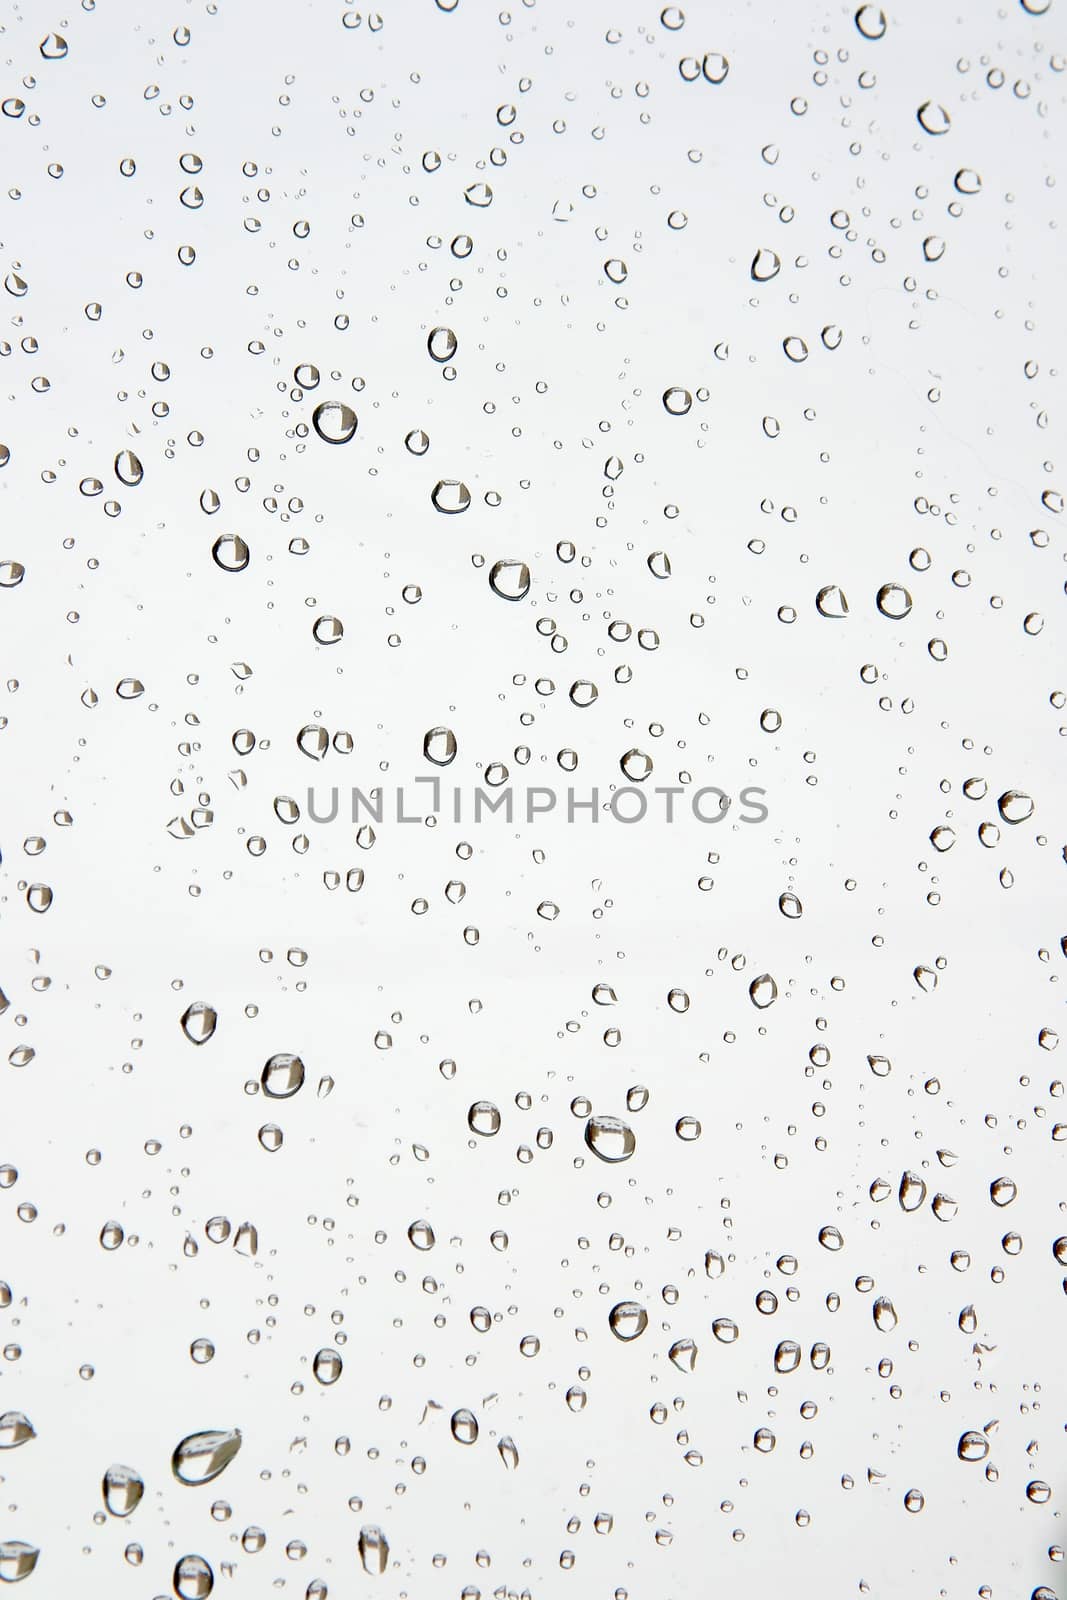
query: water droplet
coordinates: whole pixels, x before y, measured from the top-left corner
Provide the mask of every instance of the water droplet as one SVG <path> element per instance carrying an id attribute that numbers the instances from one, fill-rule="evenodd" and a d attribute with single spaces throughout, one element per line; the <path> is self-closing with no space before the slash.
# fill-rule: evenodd
<path id="1" fill-rule="evenodd" d="M 312 415 L 312 423 L 316 433 L 326 443 L 337 445 L 349 442 L 355 435 L 358 424 L 356 413 L 347 404 L 337 401 L 323 401 L 316 406 Z"/>
<path id="2" fill-rule="evenodd" d="M 336 1349 L 330 1348 L 319 1349 L 313 1360 L 313 1372 L 317 1381 L 324 1386 L 329 1386 L 337 1382 L 341 1375 L 343 1366 L 342 1357 Z"/>
<path id="3" fill-rule="evenodd" d="M 717 52 L 711 52 L 704 55 L 702 63 L 702 72 L 706 81 L 715 85 L 721 84 L 729 74 L 729 61 L 727 57 Z"/>
<path id="4" fill-rule="evenodd" d="M 420 1251 L 427 1251 L 433 1248 L 436 1241 L 432 1225 L 423 1218 L 410 1224 L 407 1231 L 407 1236 L 412 1245 Z"/>
<path id="5" fill-rule="evenodd" d="M 0 1543 L 0 1582 L 17 1582 L 29 1576 L 34 1570 L 40 1553 L 38 1548 L 21 1540 L 5 1540 Z"/>
<path id="6" fill-rule="evenodd" d="M 224 571 L 234 573 L 241 572 L 248 567 L 250 560 L 250 549 L 240 534 L 226 534 L 218 537 L 212 547 L 212 557 L 218 567 Z"/>
<path id="7" fill-rule="evenodd" d="M 479 1434 L 478 1422 L 473 1412 L 466 1408 L 460 1408 L 451 1416 L 450 1427 L 453 1439 L 457 1442 L 466 1445 L 471 1445 L 476 1442 Z"/>
<path id="8" fill-rule="evenodd" d="M 435 362 L 444 363 L 451 361 L 456 355 L 458 347 L 458 341 L 455 332 L 450 328 L 442 326 L 432 328 L 427 340 L 428 353 Z"/>
<path id="9" fill-rule="evenodd" d="M 139 458 L 131 450 L 125 449 L 117 454 L 114 461 L 114 471 L 119 480 L 127 487 L 136 487 L 141 483 L 144 475 L 144 468 Z"/>
<path id="10" fill-rule="evenodd" d="M 436 510 L 446 515 L 455 515 L 465 512 L 471 504 L 471 494 L 466 484 L 459 480 L 444 479 L 438 481 L 431 493 L 431 501 Z"/>
<path id="11" fill-rule="evenodd" d="M 966 1431 L 960 1436 L 957 1447 L 958 1458 L 962 1461 L 971 1462 L 977 1462 L 985 1459 L 989 1453 L 989 1442 L 983 1433 L 975 1431 Z"/>
<path id="12" fill-rule="evenodd" d="M 799 1367 L 802 1353 L 800 1345 L 793 1340 L 782 1340 L 777 1346 L 774 1353 L 773 1362 L 775 1371 L 780 1374 L 786 1374 L 794 1371 Z"/>
<path id="13" fill-rule="evenodd" d="M 439 726 L 426 731 L 423 741 L 423 752 L 425 759 L 435 765 L 443 767 L 448 765 L 455 759 L 457 752 L 457 741 L 454 733 L 450 728 Z"/>
<path id="14" fill-rule="evenodd" d="M 180 1020 L 183 1033 L 192 1044 L 201 1045 L 210 1040 L 216 1029 L 218 1018 L 215 1009 L 208 1002 L 198 1001 L 187 1007 Z"/>
<path id="15" fill-rule="evenodd" d="M 692 395 L 689 390 L 682 387 L 671 387 L 666 390 L 662 397 L 662 402 L 665 409 L 671 416 L 681 416 L 686 414 L 690 411 L 693 401 Z"/>
<path id="16" fill-rule="evenodd" d="M 112 1465 L 104 1475 L 102 1488 L 105 1505 L 111 1515 L 124 1518 L 132 1514 L 143 1497 L 145 1485 L 140 1475 L 135 1469 L 121 1465 Z"/>
<path id="17" fill-rule="evenodd" d="M 207 1600 L 214 1586 L 214 1574 L 210 1565 L 202 1556 L 191 1554 L 180 1559 L 174 1568 L 173 1579 L 173 1589 L 180 1600 Z"/>
<path id="18" fill-rule="evenodd" d="M 1013 825 L 1026 821 L 1033 815 L 1035 808 L 1032 798 L 1023 792 L 1009 789 L 999 796 L 997 803 L 999 813 L 1004 822 Z"/>
<path id="19" fill-rule="evenodd" d="M 329 732 L 322 725 L 304 725 L 297 735 L 296 743 L 301 752 L 311 760 L 323 760 L 329 749 Z"/>
<path id="20" fill-rule="evenodd" d="M 239 1429 L 202 1431 L 188 1435 L 179 1442 L 172 1453 L 171 1468 L 176 1479 L 185 1485 L 196 1486 L 208 1483 L 219 1477 L 241 1449 L 242 1437 Z"/>
<path id="21" fill-rule="evenodd" d="M 695 1342 L 690 1337 L 679 1340 L 672 1344 L 668 1352 L 669 1358 L 679 1370 L 687 1373 L 694 1371 L 698 1352 Z"/>
<path id="22" fill-rule="evenodd" d="M 499 1132 L 501 1124 L 501 1115 L 497 1106 L 492 1102 L 482 1100 L 471 1105 L 468 1112 L 468 1126 L 472 1132 L 485 1137 L 493 1136 Z"/>
<path id="23" fill-rule="evenodd" d="M 57 33 L 51 32 L 41 42 L 39 47 L 42 58 L 46 60 L 59 60 L 65 58 L 68 52 L 67 40 Z"/>
<path id="24" fill-rule="evenodd" d="M 855 14 L 855 24 L 857 29 L 864 38 L 873 41 L 877 41 L 885 35 L 888 23 L 885 12 L 875 5 L 869 4 L 863 4 Z"/>
<path id="25" fill-rule="evenodd" d="M 519 1453 L 513 1439 L 508 1435 L 504 1435 L 498 1441 L 497 1448 L 504 1465 L 508 1470 L 514 1470 L 519 1465 Z"/>
<path id="26" fill-rule="evenodd" d="M 617 1118 L 609 1116 L 594 1116 L 589 1118 L 585 1130 L 585 1141 L 589 1149 L 605 1163 L 615 1163 L 627 1160 L 633 1155 L 636 1147 L 635 1137 L 630 1127 Z"/>
<path id="27" fill-rule="evenodd" d="M 838 585 L 828 585 L 820 589 L 816 597 L 816 608 L 822 616 L 831 619 L 842 619 L 848 616 L 849 610 L 846 596 Z"/>
<path id="28" fill-rule="evenodd" d="M 781 260 L 777 253 L 772 249 L 760 247 L 756 253 L 751 264 L 750 273 L 753 280 L 757 282 L 768 282 L 778 275 L 781 268 Z"/>
<path id="29" fill-rule="evenodd" d="M 22 563 L 14 560 L 7 560 L 0 563 L 0 587 L 14 587 L 21 583 L 25 575 L 25 568 Z"/>
<path id="30" fill-rule="evenodd" d="M 20 1446 L 36 1436 L 35 1430 L 27 1417 L 20 1411 L 10 1411 L 0 1415 L 0 1449 L 12 1449 Z"/>
<path id="31" fill-rule="evenodd" d="M 944 135 L 949 131 L 951 124 L 951 119 L 947 110 L 939 104 L 928 100 L 919 106 L 917 113 L 917 119 L 920 125 L 927 134 L 935 136 Z"/>
<path id="32" fill-rule="evenodd" d="M 653 771 L 653 762 L 651 756 L 633 747 L 620 758 L 620 767 L 624 775 L 632 782 L 643 782 Z"/>
<path id="33" fill-rule="evenodd" d="M 759 1009 L 765 1009 L 774 1003 L 779 995 L 776 982 L 770 974 L 765 973 L 752 980 L 749 986 L 749 994 L 752 1004 Z"/>
<path id="34" fill-rule="evenodd" d="M 494 592 L 502 598 L 511 601 L 520 601 L 528 594 L 531 584 L 531 575 L 528 566 L 522 561 L 515 559 L 504 559 L 496 562 L 490 570 L 489 583 Z"/>
<path id="35" fill-rule="evenodd" d="M 612 1307 L 609 1313 L 609 1327 L 616 1338 L 623 1342 L 629 1342 L 639 1337 L 646 1330 L 648 1323 L 647 1311 L 639 1303 L 631 1301 L 623 1301 Z"/>
<path id="36" fill-rule="evenodd" d="M 902 1210 L 906 1212 L 913 1212 L 919 1209 L 925 1202 L 927 1191 L 926 1183 L 920 1176 L 910 1171 L 905 1171 L 901 1178 L 898 1193 L 898 1201 Z"/>
<path id="37" fill-rule="evenodd" d="M 313 636 L 318 643 L 324 645 L 330 645 L 340 642 L 344 634 L 344 628 L 341 620 L 333 616 L 324 615 L 317 618 L 313 626 Z"/>
<path id="38" fill-rule="evenodd" d="M 299 1055 L 287 1053 L 278 1053 L 269 1058 L 262 1069 L 261 1082 L 263 1093 L 271 1098 L 288 1099 L 295 1095 L 303 1085 L 305 1078 L 305 1066 Z"/>
<path id="39" fill-rule="evenodd" d="M 909 614 L 912 608 L 912 597 L 906 588 L 896 584 L 886 584 L 879 589 L 876 599 L 877 608 L 885 616 L 895 620 L 901 620 Z"/>
<path id="40" fill-rule="evenodd" d="M 358 1551 L 363 1568 L 369 1575 L 381 1575 L 385 1573 L 388 1563 L 389 1547 L 385 1534 L 379 1526 L 369 1525 L 361 1528 L 358 1539 Z"/>
<path id="41" fill-rule="evenodd" d="M 879 1331 L 885 1333 L 891 1332 L 897 1326 L 898 1318 L 893 1302 L 888 1297 L 880 1296 L 874 1301 L 872 1312 L 874 1322 Z"/>

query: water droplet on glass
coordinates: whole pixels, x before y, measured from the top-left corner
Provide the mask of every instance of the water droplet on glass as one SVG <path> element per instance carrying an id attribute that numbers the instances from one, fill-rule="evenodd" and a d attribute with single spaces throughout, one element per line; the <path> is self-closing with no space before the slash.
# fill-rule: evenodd
<path id="1" fill-rule="evenodd" d="M 224 571 L 235 573 L 245 570 L 250 563 L 250 549 L 240 534 L 226 534 L 218 537 L 212 547 L 212 557 L 218 567 Z"/>
<path id="2" fill-rule="evenodd" d="M 317 1381 L 324 1386 L 329 1386 L 337 1382 L 341 1375 L 343 1366 L 342 1357 L 336 1349 L 326 1348 L 318 1350 L 313 1361 L 313 1372 Z"/>
<path id="3" fill-rule="evenodd" d="M 111 1515 L 122 1518 L 129 1516 L 136 1508 L 144 1494 L 144 1483 L 137 1470 L 121 1465 L 112 1465 L 104 1475 L 102 1488 L 105 1505 Z"/>
<path id="4" fill-rule="evenodd" d="M 40 1553 L 38 1548 L 21 1540 L 5 1540 L 0 1543 L 0 1582 L 18 1582 L 30 1575 L 34 1570 Z"/>
<path id="5" fill-rule="evenodd" d="M 186 1485 L 195 1486 L 208 1483 L 219 1477 L 241 1448 L 242 1436 L 239 1429 L 202 1431 L 188 1435 L 179 1442 L 172 1453 L 171 1468 L 176 1479 Z"/>
<path id="6" fill-rule="evenodd" d="M 868 40 L 877 41 L 885 35 L 887 28 L 887 18 L 885 12 L 875 5 L 869 4 L 863 4 L 855 14 L 855 25 L 862 36 Z"/>
<path id="7" fill-rule="evenodd" d="M 640 1336 L 648 1326 L 648 1312 L 639 1303 L 631 1301 L 623 1301 L 611 1308 L 608 1319 L 610 1329 L 617 1339 L 623 1342 L 629 1342 Z"/>
<path id="8" fill-rule="evenodd" d="M 757 282 L 766 282 L 772 280 L 779 272 L 781 268 L 781 260 L 777 253 L 772 249 L 760 247 L 752 261 L 750 271 L 752 279 Z"/>
<path id="9" fill-rule="evenodd" d="M 917 119 L 920 125 L 927 134 L 937 136 L 946 134 L 950 129 L 951 121 L 948 111 L 936 102 L 928 101 L 920 105 L 917 112 Z"/>
<path id="10" fill-rule="evenodd" d="M 457 741 L 454 733 L 450 728 L 439 726 L 426 731 L 423 741 L 423 752 L 425 759 L 438 766 L 447 766 L 455 759 L 457 752 Z"/>
<path id="11" fill-rule="evenodd" d="M 431 493 L 431 501 L 436 510 L 447 515 L 455 515 L 466 511 L 471 503 L 471 494 L 466 484 L 458 480 L 443 479 L 438 481 Z"/>
<path id="12" fill-rule="evenodd" d="M 305 1066 L 299 1055 L 287 1053 L 278 1053 L 269 1058 L 262 1069 L 261 1082 L 263 1093 L 271 1098 L 288 1099 L 297 1093 L 303 1085 L 305 1077 Z"/>
<path id="13" fill-rule="evenodd" d="M 356 414 L 347 404 L 337 401 L 323 401 L 316 406 L 312 415 L 312 423 L 316 433 L 324 442 L 337 445 L 349 442 L 356 433 L 358 422 Z"/>
<path id="14" fill-rule="evenodd" d="M 385 1573 L 388 1563 L 389 1547 L 385 1534 L 379 1526 L 369 1525 L 361 1528 L 358 1538 L 358 1551 L 363 1568 L 369 1575 L 381 1575 Z"/>
<path id="15" fill-rule="evenodd" d="M 216 1011 L 208 1002 L 198 1001 L 187 1007 L 180 1020 L 182 1029 L 188 1040 L 193 1044 L 200 1045 L 210 1040 L 215 1031 L 218 1019 Z"/>
<path id="16" fill-rule="evenodd" d="M 501 1124 L 501 1115 L 497 1106 L 489 1101 L 478 1101 L 470 1106 L 468 1113 L 468 1126 L 472 1132 L 485 1137 L 498 1134 Z"/>
<path id="17" fill-rule="evenodd" d="M 524 562 L 516 559 L 504 559 L 496 562 L 490 570 L 489 579 L 490 586 L 497 595 L 504 599 L 512 601 L 520 601 L 528 594 L 531 584 L 530 570 Z"/>
<path id="18" fill-rule="evenodd" d="M 210 1565 L 202 1556 L 191 1554 L 180 1559 L 174 1568 L 173 1579 L 173 1589 L 180 1600 L 207 1600 L 214 1586 L 214 1573 Z"/>
<path id="19" fill-rule="evenodd" d="M 445 363 L 450 361 L 455 357 L 458 347 L 458 341 L 455 332 L 449 327 L 439 326 L 432 329 L 427 340 L 427 346 L 428 352 L 433 360 L 439 363 Z"/>
<path id="20" fill-rule="evenodd" d="M 585 1141 L 589 1149 L 605 1163 L 615 1163 L 627 1160 L 635 1153 L 636 1141 L 633 1132 L 624 1122 L 612 1116 L 593 1116 L 588 1120 L 585 1130 Z"/>

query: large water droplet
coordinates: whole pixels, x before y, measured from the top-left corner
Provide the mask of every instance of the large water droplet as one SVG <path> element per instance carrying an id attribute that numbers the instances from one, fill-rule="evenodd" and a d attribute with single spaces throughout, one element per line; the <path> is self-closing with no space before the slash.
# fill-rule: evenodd
<path id="1" fill-rule="evenodd" d="M 864 4 L 857 11 L 854 18 L 857 29 L 864 38 L 876 42 L 885 35 L 888 23 L 885 12 L 880 8 L 872 4 Z"/>
<path id="2" fill-rule="evenodd" d="M 458 1443 L 469 1445 L 476 1443 L 479 1433 L 479 1428 L 477 1420 L 473 1412 L 466 1408 L 462 1408 L 454 1412 L 451 1418 L 450 1425 L 452 1436 Z"/>
<path id="3" fill-rule="evenodd" d="M 629 1342 L 640 1336 L 648 1326 L 648 1314 L 644 1307 L 634 1301 L 624 1301 L 616 1304 L 609 1312 L 609 1327 L 616 1338 L 623 1342 Z"/>
<path id="4" fill-rule="evenodd" d="M 248 567 L 250 560 L 249 546 L 240 534 L 226 534 L 218 537 L 212 547 L 212 557 L 218 567 L 224 571 L 234 573 L 241 572 Z"/>
<path id="5" fill-rule="evenodd" d="M 530 570 L 524 562 L 516 559 L 504 559 L 496 562 L 490 570 L 489 583 L 494 592 L 502 598 L 511 601 L 520 601 L 528 594 L 531 584 Z"/>
<path id="6" fill-rule="evenodd" d="M 356 432 L 358 424 L 356 413 L 347 404 L 337 401 L 324 401 L 315 407 L 312 416 L 312 423 L 316 433 L 325 442 L 336 445 L 347 443 L 352 439 Z"/>
<path id="7" fill-rule="evenodd" d="M 765 1009 L 774 1003 L 778 996 L 777 983 L 771 975 L 765 973 L 753 979 L 749 986 L 749 993 L 752 1004 L 759 1009 Z"/>
<path id="8" fill-rule="evenodd" d="M 5 1540 L 0 1543 L 0 1582 L 18 1582 L 30 1575 L 36 1566 L 39 1554 L 39 1548 L 20 1540 Z"/>
<path id="9" fill-rule="evenodd" d="M 454 732 L 447 727 L 439 726 L 426 731 L 423 742 L 423 753 L 425 758 L 433 764 L 443 767 L 448 765 L 454 760 L 457 753 L 457 742 Z"/>
<path id="10" fill-rule="evenodd" d="M 691 408 L 693 401 L 692 395 L 689 390 L 682 387 L 670 387 L 663 393 L 662 402 L 665 409 L 671 416 L 681 416 L 687 414 Z"/>
<path id="11" fill-rule="evenodd" d="M 134 1468 L 116 1464 L 108 1468 L 103 1479 L 102 1489 L 105 1505 L 111 1515 L 122 1518 L 129 1516 L 136 1508 L 144 1494 L 144 1481 Z"/>
<path id="12" fill-rule="evenodd" d="M 615 1163 L 625 1161 L 633 1155 L 636 1147 L 635 1137 L 630 1127 L 619 1119 L 609 1116 L 594 1116 L 589 1118 L 585 1130 L 585 1141 L 589 1149 L 605 1163 Z"/>
<path id="13" fill-rule="evenodd" d="M 760 247 L 756 253 L 751 264 L 750 272 L 753 280 L 757 282 L 767 282 L 776 277 L 781 268 L 781 260 L 777 253 L 772 249 Z"/>
<path id="14" fill-rule="evenodd" d="M 214 1573 L 206 1559 L 199 1555 L 192 1554 L 182 1557 L 174 1568 L 173 1579 L 173 1589 L 180 1600 L 207 1600 L 214 1586 Z"/>
<path id="15" fill-rule="evenodd" d="M 919 124 L 927 134 L 935 136 L 945 135 L 949 130 L 951 125 L 951 119 L 947 110 L 937 102 L 928 101 L 920 105 L 916 114 Z"/>
<path id="16" fill-rule="evenodd" d="M 35 1430 L 27 1417 L 20 1411 L 10 1411 L 0 1415 L 0 1449 L 14 1449 L 36 1436 Z"/>
<path id="17" fill-rule="evenodd" d="M 271 1098 L 288 1099 L 299 1091 L 305 1081 L 305 1066 L 299 1055 L 288 1053 L 276 1053 L 269 1058 L 262 1069 L 261 1082 L 263 1093 Z"/>
<path id="18" fill-rule="evenodd" d="M 471 1104 L 468 1113 L 468 1126 L 472 1132 L 484 1137 L 492 1136 L 498 1133 L 501 1125 L 501 1115 L 498 1107 L 492 1102 L 483 1100 Z"/>
<path id="19" fill-rule="evenodd" d="M 466 484 L 459 480 L 442 479 L 438 481 L 431 492 L 431 501 L 437 511 L 447 515 L 455 515 L 466 511 L 471 503 L 471 494 Z"/>
<path id="20" fill-rule="evenodd" d="M 1035 807 L 1033 799 L 1027 794 L 1016 790 L 1008 790 L 999 796 L 997 803 L 999 813 L 1004 822 L 1013 825 L 1026 821 L 1033 815 Z"/>
<path id="21" fill-rule="evenodd" d="M 445 363 L 450 361 L 455 357 L 458 347 L 458 340 L 454 331 L 450 328 L 442 326 L 432 328 L 427 340 L 427 346 L 428 352 L 433 360 L 439 363 Z"/>
<path id="22" fill-rule="evenodd" d="M 876 602 L 878 610 L 885 616 L 895 620 L 901 620 L 909 614 L 912 608 L 912 598 L 907 589 L 897 584 L 890 583 L 882 586 L 877 593 Z"/>
<path id="23" fill-rule="evenodd" d="M 816 608 L 822 616 L 831 619 L 842 619 L 848 616 L 849 609 L 846 597 L 842 589 L 836 585 L 828 585 L 820 589 L 816 597 Z"/>
<path id="24" fill-rule="evenodd" d="M 206 1430 L 189 1435 L 182 1439 L 174 1449 L 171 1460 L 172 1471 L 177 1481 L 190 1486 L 202 1485 L 212 1481 L 220 1475 L 235 1457 L 241 1447 L 242 1437 L 240 1429 L 226 1430 Z"/>
<path id="25" fill-rule="evenodd" d="M 880 1296 L 873 1303 L 872 1314 L 875 1325 L 879 1331 L 886 1333 L 890 1332 L 897 1326 L 898 1318 L 893 1302 L 888 1297 Z"/>
<path id="26" fill-rule="evenodd" d="M 216 1011 L 210 1003 L 203 1001 L 197 1001 L 188 1006 L 180 1019 L 182 1029 L 187 1039 L 193 1044 L 201 1045 L 211 1039 L 216 1029 L 218 1019 Z"/>
<path id="27" fill-rule="evenodd" d="M 957 1447 L 958 1458 L 962 1461 L 969 1462 L 977 1462 L 985 1459 L 989 1453 L 989 1441 L 983 1433 L 969 1429 L 960 1436 Z"/>
<path id="28" fill-rule="evenodd" d="M 341 1375 L 343 1366 L 342 1357 L 336 1349 L 324 1348 L 317 1352 L 313 1361 L 313 1372 L 317 1381 L 325 1386 L 329 1386 L 335 1383 Z"/>
<path id="29" fill-rule="evenodd" d="M 389 1548 L 388 1542 L 382 1529 L 375 1525 L 369 1525 L 361 1528 L 358 1538 L 358 1552 L 365 1572 L 371 1575 L 381 1575 L 385 1573 L 388 1564 Z"/>
<path id="30" fill-rule="evenodd" d="M 114 461 L 114 471 L 119 480 L 127 487 L 136 487 L 141 483 L 144 475 L 144 468 L 139 458 L 131 450 L 125 449 L 117 454 Z"/>

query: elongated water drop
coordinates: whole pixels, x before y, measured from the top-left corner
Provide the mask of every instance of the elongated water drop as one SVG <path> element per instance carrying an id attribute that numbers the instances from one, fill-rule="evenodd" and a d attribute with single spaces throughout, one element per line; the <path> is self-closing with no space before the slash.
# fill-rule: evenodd
<path id="1" fill-rule="evenodd" d="M 188 1435 L 179 1442 L 172 1453 L 171 1464 L 174 1477 L 183 1484 L 193 1486 L 209 1483 L 219 1476 L 236 1456 L 241 1447 L 242 1437 L 239 1429 L 225 1430 L 207 1430 Z"/>
<path id="2" fill-rule="evenodd" d="M 144 1481 L 135 1469 L 122 1465 L 112 1465 L 104 1475 L 102 1488 L 105 1505 L 111 1515 L 121 1518 L 129 1516 L 136 1508 L 144 1494 Z"/>

